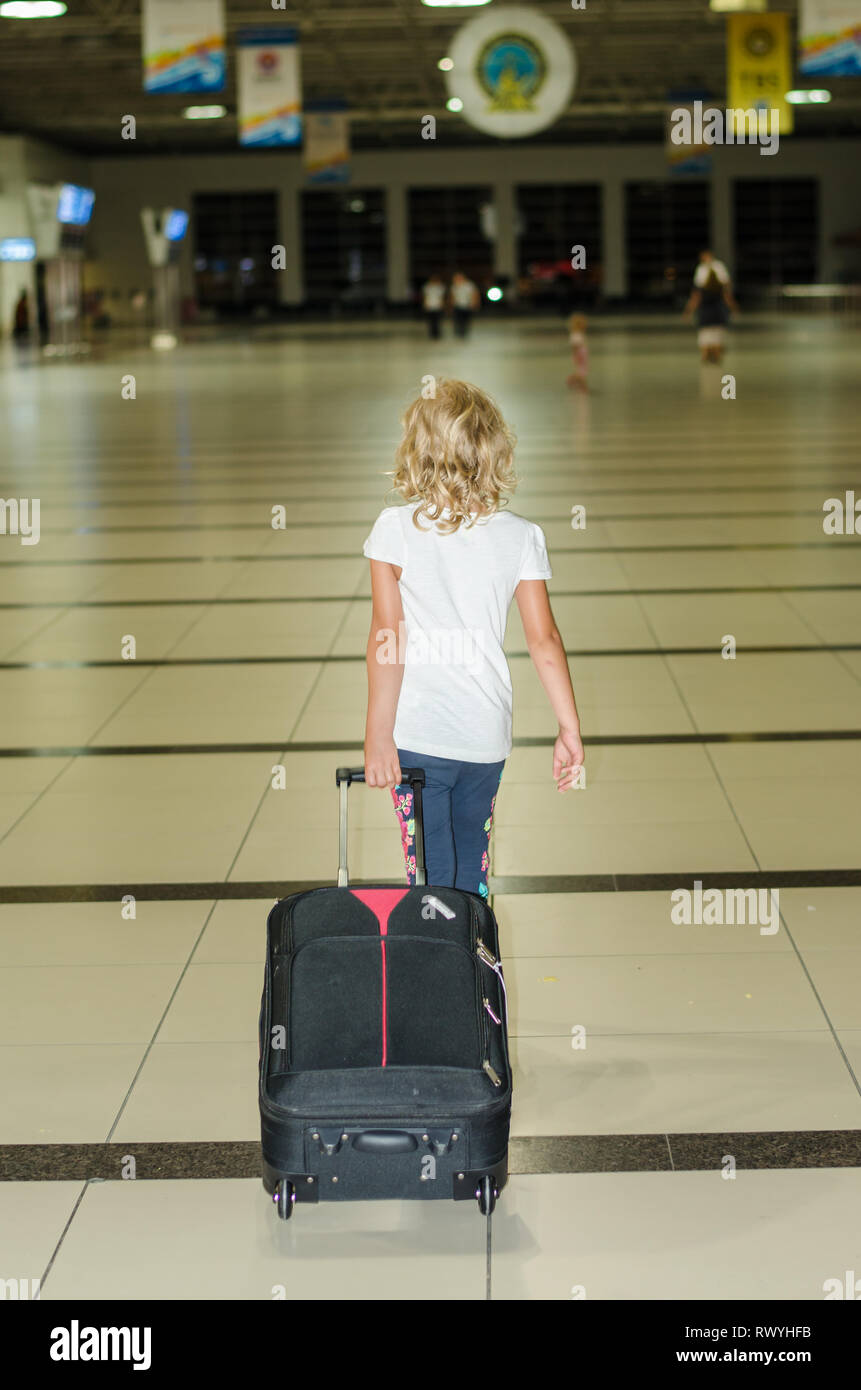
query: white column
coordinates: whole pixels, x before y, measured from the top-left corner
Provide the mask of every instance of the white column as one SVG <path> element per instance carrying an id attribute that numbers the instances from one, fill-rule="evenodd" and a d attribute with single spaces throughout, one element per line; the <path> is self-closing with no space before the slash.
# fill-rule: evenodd
<path id="1" fill-rule="evenodd" d="M 494 245 L 494 273 L 500 277 L 510 277 L 510 286 L 506 293 L 508 298 L 516 298 L 517 266 L 518 251 L 516 227 L 516 197 L 514 185 L 508 182 L 495 184 L 493 193 L 495 210 L 496 234 Z"/>
<path id="2" fill-rule="evenodd" d="M 718 258 L 724 261 L 733 279 L 735 276 L 735 248 L 733 232 L 733 199 L 732 180 L 725 162 L 721 157 L 722 151 L 715 150 L 713 154 L 713 171 L 710 190 L 710 248 Z"/>
<path id="3" fill-rule="evenodd" d="M 300 187 L 292 182 L 286 186 L 282 186 L 279 193 L 279 231 L 280 241 L 286 248 L 285 269 L 278 272 L 278 301 L 284 305 L 300 305 L 304 298 L 304 284 L 302 254 Z"/>
<path id="4" fill-rule="evenodd" d="M 602 232 L 603 292 L 605 296 L 612 298 L 625 296 L 627 292 L 627 274 L 624 217 L 624 192 L 622 178 L 605 178 L 602 184 Z"/>
<path id="5" fill-rule="evenodd" d="M 387 255 L 387 296 L 389 303 L 404 304 L 411 298 L 410 268 L 408 249 L 408 221 L 406 188 L 399 184 L 387 184 L 385 192 Z"/>

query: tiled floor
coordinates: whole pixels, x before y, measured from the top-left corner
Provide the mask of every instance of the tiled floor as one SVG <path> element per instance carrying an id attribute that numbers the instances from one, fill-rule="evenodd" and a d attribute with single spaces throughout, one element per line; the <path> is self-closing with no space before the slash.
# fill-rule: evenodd
<path id="1" fill-rule="evenodd" d="M 494 897 L 506 960 L 515 1078 L 510 1181 L 493 1218 L 492 1294 L 509 1299 L 822 1299 L 824 1281 L 861 1267 L 861 1087 L 861 536 L 825 537 L 823 501 L 860 485 L 854 396 L 858 339 L 834 319 L 770 322 L 749 316 L 727 359 L 738 399 L 722 401 L 718 371 L 700 368 L 688 332 L 609 321 L 594 328 L 592 397 L 567 392 L 564 341 L 555 322 L 480 323 L 471 342 L 428 345 L 418 327 L 270 332 L 264 341 L 197 343 L 162 358 L 115 343 L 84 363 L 29 366 L 7 354 L 1 375 L 0 496 L 41 498 L 40 543 L 0 535 L 0 815 L 0 1275 L 43 1279 L 43 1298 L 185 1298 L 360 1297 L 371 1265 L 378 1298 L 485 1298 L 486 1227 L 469 1203 L 301 1205 L 289 1226 L 277 1221 L 257 1177 L 256 1030 L 267 906 L 293 883 L 332 880 L 336 855 L 334 765 L 361 760 L 369 588 L 360 545 L 382 503 L 401 409 L 428 373 L 469 377 L 496 393 L 519 436 L 517 509 L 542 524 L 551 547 L 553 605 L 568 648 L 587 742 L 587 788 L 559 799 L 549 778 L 553 723 L 514 613 L 507 633 L 516 702 L 515 745 L 500 791 L 493 841 Z M 780 925 L 674 923 L 670 893 L 699 879 L 722 890 L 779 891 Z M 399 878 L 399 841 L 386 797 L 354 794 L 350 865 L 356 879 Z M 120 377 L 136 374 L 137 400 L 120 400 Z M 569 525 L 576 504 L 586 505 L 586 530 Z M 287 529 L 272 529 L 272 508 L 285 506 Z M 286 768 L 286 791 L 271 786 L 275 766 Z"/>

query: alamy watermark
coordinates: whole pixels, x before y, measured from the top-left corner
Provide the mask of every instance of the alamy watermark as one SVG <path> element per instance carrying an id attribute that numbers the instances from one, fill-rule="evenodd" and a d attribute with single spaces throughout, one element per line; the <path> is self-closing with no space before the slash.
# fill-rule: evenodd
<path id="1" fill-rule="evenodd" d="M 711 888 L 704 891 L 702 881 L 695 879 L 692 891 L 681 887 L 671 893 L 671 921 L 678 925 L 705 925 L 760 924 L 760 935 L 774 935 L 779 928 L 779 889 L 725 889 Z"/>
<path id="2" fill-rule="evenodd" d="M 460 666 L 473 673 L 482 669 L 482 658 L 485 648 L 485 634 L 480 630 L 460 627 L 450 628 L 414 629 L 407 633 L 406 623 L 400 622 L 396 633 L 393 628 L 381 628 L 374 634 L 378 645 L 375 659 L 381 664 L 408 664 Z"/>
<path id="3" fill-rule="evenodd" d="M 19 535 L 22 545 L 36 545 L 40 538 L 40 498 L 4 499 L 0 498 L 0 535 Z"/>
<path id="4" fill-rule="evenodd" d="M 760 156 L 776 154 L 779 148 L 779 129 L 780 113 L 777 109 L 731 108 L 724 110 L 714 107 L 705 108 L 702 101 L 695 101 L 692 105 L 675 108 L 670 115 L 670 139 L 673 144 L 700 147 L 718 144 L 760 144 Z"/>

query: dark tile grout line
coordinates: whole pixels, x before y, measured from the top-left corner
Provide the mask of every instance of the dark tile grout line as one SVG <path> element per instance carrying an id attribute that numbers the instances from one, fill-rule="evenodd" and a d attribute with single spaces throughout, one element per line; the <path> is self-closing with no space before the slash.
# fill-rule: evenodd
<path id="1" fill-rule="evenodd" d="M 820 636 L 817 630 L 802 612 L 784 595 L 795 591 L 791 589 L 784 589 L 781 595 L 781 600 L 793 615 L 801 621 L 812 632 L 818 637 Z M 851 677 L 856 683 L 861 684 L 861 670 L 855 672 L 840 653 L 835 652 L 835 659 L 839 664 Z"/>
<path id="2" fill-rule="evenodd" d="M 116 462 L 113 452 L 95 467 L 81 468 L 75 476 L 68 467 L 76 463 L 80 455 L 70 455 L 68 459 L 37 465 L 39 478 L 52 477 L 97 483 L 135 474 L 133 482 L 175 480 L 185 487 L 222 478 L 233 480 L 237 477 L 238 451 L 232 454 L 209 451 L 189 461 L 195 472 L 192 479 L 178 477 L 178 469 L 166 467 L 148 468 L 149 463 L 163 456 L 163 449 L 146 458 L 142 449 L 137 449 L 132 463 Z M 646 446 L 636 440 L 640 458 L 647 460 L 649 475 L 680 474 L 693 481 L 710 473 L 741 473 L 747 476 L 770 474 L 814 476 L 844 461 L 837 458 L 811 467 L 798 445 L 782 464 L 727 464 L 715 457 L 701 465 L 663 463 L 658 467 L 651 466 L 651 458 L 666 459 L 685 457 L 690 445 L 676 438 Z M 354 478 L 356 463 L 368 468 L 368 476 L 388 476 L 387 470 L 375 473 L 374 464 L 395 454 L 397 440 L 383 446 L 367 445 L 362 456 L 350 445 L 350 462 L 343 463 L 344 450 L 335 448 L 318 453 L 311 446 L 292 457 L 273 447 L 243 455 L 247 465 L 265 474 L 272 472 L 290 475 L 315 473 L 315 458 L 326 460 L 326 469 L 320 473 L 329 479 Z M 630 440 L 588 441 L 584 452 L 578 452 L 577 444 L 530 444 L 518 463 L 529 475 L 534 472 L 545 478 L 567 473 L 571 467 L 587 469 L 596 473 L 642 475 L 644 471 L 633 466 L 606 467 L 606 462 L 629 455 Z M 843 440 L 829 436 L 829 449 L 833 454 L 846 453 L 850 462 L 856 462 L 857 437 Z M 709 439 L 709 451 L 728 450 L 733 457 L 741 444 L 750 445 L 751 437 Z M 544 468 L 546 462 L 562 463 L 561 467 Z M 140 475 L 141 469 L 147 470 L 144 479 Z M 7 476 L 14 477 L 13 466 Z"/>
<path id="3" fill-rule="evenodd" d="M 354 551 L 301 553 L 272 555 L 264 550 L 255 554 L 244 554 L 185 556 L 132 556 L 96 557 L 38 560 L 0 560 L 1 568 L 44 568 L 121 565 L 258 563 L 262 562 L 289 563 L 344 560 L 358 561 L 363 558 Z M 829 539 L 810 541 L 805 540 L 772 542 L 705 542 L 688 544 L 614 545 L 550 547 L 551 556 L 613 554 L 654 554 L 659 556 L 671 553 L 793 551 L 816 549 L 853 549 L 853 536 L 833 536 Z"/>
<path id="4" fill-rule="evenodd" d="M 177 981 L 161 1019 L 138 1067 L 106 1137 L 106 1143 L 109 1143 L 128 1101 L 129 1097 L 149 1054 L 154 1039 L 158 1032 L 182 982 L 190 961 L 191 955 Z M 85 1184 L 69 1219 L 52 1254 L 51 1259 L 44 1273 L 40 1286 L 41 1293 L 68 1231 L 86 1192 Z M 126 703 L 155 672 L 151 671 L 147 677 L 109 714 L 100 726 L 102 728 L 115 717 Z M 204 933 L 218 904 L 214 901 L 207 914 L 197 939 L 192 948 L 191 956 Z M 176 640 L 174 646 L 185 638 L 188 634 L 205 616 L 207 610 L 203 609 Z M 16 825 L 29 814 L 47 791 L 47 786 L 25 810 L 15 823 Z M 68 763 L 57 776 L 62 776 L 68 768 Z M 48 786 L 53 787 L 58 778 L 54 778 Z M 96 737 L 100 730 L 96 730 L 92 737 Z"/>
<path id="5" fill-rule="evenodd" d="M 108 1143 L 121 1119 L 136 1084 L 181 986 L 217 905 L 216 899 L 208 913 L 148 1044 L 113 1122 L 107 1138 Z M 224 878 L 226 883 L 239 857 L 270 790 L 268 779 L 250 821 L 235 851 Z M 294 721 L 294 729 L 302 717 L 319 679 L 319 674 L 311 687 Z M 333 636 L 332 641 L 336 641 L 347 615 Z"/>
<path id="6" fill-rule="evenodd" d="M 133 535 L 154 532 L 162 534 L 221 531 L 261 531 L 273 529 L 258 521 L 226 522 L 208 522 L 120 524 L 85 526 L 40 527 L 40 536 L 64 536 L 68 537 L 115 534 Z M 624 521 L 674 521 L 776 518 L 810 518 L 811 512 L 805 509 L 767 510 L 751 510 L 724 512 L 705 512 L 673 511 L 669 512 L 589 514 L 587 519 L 593 523 L 608 523 Z M 278 527 L 275 534 L 283 534 L 290 531 L 330 530 L 353 527 L 357 530 L 370 526 L 375 518 L 371 517 L 365 520 L 297 521 Z M 541 515 L 531 514 L 529 520 L 543 525 L 567 523 L 567 515 Z"/>
<path id="7" fill-rule="evenodd" d="M 287 505 L 328 500 L 319 493 L 292 492 L 292 488 L 309 486 L 316 480 L 337 489 L 329 501 L 380 505 L 384 498 L 396 496 L 393 487 L 383 485 L 385 475 L 367 475 L 361 491 L 346 491 L 336 485 L 355 483 L 355 475 L 324 473 L 311 469 L 306 479 L 277 468 L 270 474 L 250 474 L 242 480 L 247 486 L 242 495 L 208 496 L 202 489 L 225 490 L 238 482 L 235 470 L 220 476 L 201 477 L 191 482 L 179 482 L 168 477 L 125 481 L 114 478 L 92 479 L 89 475 L 57 488 L 48 477 L 40 476 L 43 505 L 56 511 L 161 506 L 175 511 L 207 506 L 256 505 L 264 509 L 281 494 Z M 536 506 L 543 499 L 574 491 L 590 497 L 667 496 L 690 498 L 706 493 L 724 496 L 767 494 L 779 486 L 783 492 L 792 494 L 817 493 L 857 488 L 856 459 L 838 459 L 817 472 L 777 470 L 767 475 L 716 464 L 712 470 L 693 476 L 683 469 L 655 469 L 654 476 L 661 478 L 661 486 L 637 486 L 643 471 L 605 468 L 601 460 L 593 467 L 574 461 L 565 469 L 547 471 L 537 466 L 540 482 L 550 486 L 534 487 L 531 473 L 522 474 L 519 486 L 509 495 L 515 510 L 522 501 Z M 7 479 L 3 490 L 14 493 L 38 481 L 30 475 L 17 480 Z M 743 473 L 748 482 L 735 488 L 716 481 L 733 472 Z M 248 492 L 248 487 L 261 490 L 259 496 Z M 334 525 L 350 524 L 346 519 L 333 521 Z M 172 491 L 172 495 L 163 497 L 151 494 Z M 123 495 L 102 495 L 122 489 Z M 129 494 L 124 491 L 133 487 L 141 491 Z"/>
<path id="8" fill-rule="evenodd" d="M 733 1147 L 741 1169 L 764 1171 L 828 1168 L 861 1167 L 861 1129 L 706 1132 L 511 1136 L 508 1168 L 511 1176 L 584 1173 L 708 1172 L 720 1168 L 726 1147 Z M 121 1162 L 130 1152 L 136 1158 L 137 1182 L 227 1180 L 261 1177 L 260 1140 L 167 1141 L 127 1140 L 117 1143 L 7 1144 L 0 1146 L 0 1182 L 29 1182 L 84 1181 L 85 1185 L 53 1254 L 52 1263 L 90 1182 L 121 1181 Z M 70 1177 L 58 1177 L 58 1165 L 64 1165 Z"/>
<path id="9" fill-rule="evenodd" d="M 688 869 L 650 873 L 599 873 L 579 875 L 490 875 L 490 894 L 502 896 L 587 893 L 646 892 L 660 893 L 676 890 L 681 884 L 700 882 L 706 891 L 710 888 L 755 889 L 777 888 L 781 889 L 861 887 L 861 868 L 764 870 L 750 868 L 731 870 Z M 301 880 L 194 880 L 171 883 L 149 881 L 136 883 L 18 884 L 0 885 L 0 906 L 27 903 L 119 902 L 128 893 L 139 901 L 217 901 L 265 899 L 271 902 L 290 895 L 334 886 L 332 877 Z M 355 879 L 356 886 L 368 886 L 380 880 Z"/>
<path id="10" fill-rule="evenodd" d="M 779 917 L 810 987 L 831 1030 L 834 1040 L 856 1089 L 861 1097 L 861 1080 L 856 1073 L 850 1060 L 843 1047 L 837 1030 L 831 1020 L 825 1005 L 809 971 L 801 951 L 782 912 Z M 797 617 L 814 636 L 821 639 L 822 635 L 815 626 L 803 613 L 799 613 L 794 605 L 786 597 L 781 596 L 781 602 L 793 616 Z M 842 668 L 848 670 L 856 682 L 861 683 L 861 677 L 851 670 L 836 653 L 834 658 Z M 712 764 L 719 781 L 720 776 L 709 750 L 705 748 L 706 756 Z"/>
<path id="11" fill-rule="evenodd" d="M 62 1230 L 40 1279 L 40 1299 L 43 1290 L 65 1238 L 80 1207 L 90 1182 L 90 1177 L 86 1178 L 73 1206 L 72 1210 Z"/>
<path id="12" fill-rule="evenodd" d="M 364 745 L 358 740 L 345 739 L 334 741 L 301 741 L 285 744 L 281 741 L 202 743 L 178 743 L 126 745 L 95 745 L 59 746 L 41 745 L 0 747 L 0 758 L 66 758 L 187 755 L 249 755 L 279 752 L 283 755 L 300 753 L 361 751 Z M 861 740 L 861 729 L 823 729 L 819 730 L 688 732 L 682 733 L 595 735 L 588 739 L 587 747 L 694 746 L 709 744 L 822 742 L 852 742 Z M 551 748 L 555 741 L 552 736 L 514 738 L 513 748 Z"/>
<path id="13" fill-rule="evenodd" d="M 133 1090 L 144 1067 L 161 1028 L 170 1010 L 218 903 L 217 898 L 213 903 L 194 942 L 178 979 L 141 1059 L 113 1121 L 107 1137 L 108 1143 L 125 1110 Z M 225 874 L 226 883 L 249 832 L 268 792 L 267 785 L 258 801 L 258 806 Z M 303 712 L 307 704 L 307 698 L 302 707 Z M 316 680 L 312 685 L 312 690 L 316 684 Z"/>
<path id="14" fill-rule="evenodd" d="M 818 1005 L 855 1088 L 861 1097 L 861 1084 L 845 1051 L 822 998 L 813 981 L 801 951 L 790 929 L 782 910 L 779 916 L 787 937 Z M 735 822 L 758 872 L 763 873 L 760 862 L 708 745 L 703 743 L 703 750 Z M 696 729 L 696 719 L 689 705 L 684 692 L 668 661 L 666 667 L 667 673 L 692 724 Z M 636 600 L 644 621 L 652 635 L 657 641 L 657 634 L 643 602 Z M 809 623 L 804 622 L 814 635 L 821 638 L 821 634 Z M 789 612 L 794 612 L 788 603 Z"/>
<path id="15" fill-rule="evenodd" d="M 188 667 L 321 664 L 352 664 L 364 662 L 365 656 L 359 653 L 346 653 L 342 655 L 312 654 L 285 656 L 226 656 L 169 658 L 163 657 L 137 658 L 133 661 L 118 659 L 71 660 L 46 658 L 27 661 L 0 661 L 0 670 L 42 670 L 133 669 L 137 667 L 162 667 L 169 669 Z M 565 654 L 571 659 L 714 656 L 720 649 L 710 647 L 675 647 L 567 649 Z M 844 642 L 809 645 L 793 643 L 766 645 L 749 645 L 740 649 L 741 655 L 816 654 L 844 651 L 861 651 L 861 643 Z M 529 652 L 509 651 L 505 653 L 508 660 L 525 660 Z"/>
<path id="16" fill-rule="evenodd" d="M 370 593 L 357 596 L 349 595 L 228 597 L 149 598 L 0 602 L 0 610 L 47 609 L 62 607 L 63 611 L 84 608 L 104 608 L 163 607 L 210 605 L 224 609 L 232 605 L 254 605 L 370 602 Z M 656 588 L 623 588 L 563 590 L 550 588 L 550 599 L 571 598 L 654 596 L 684 597 L 723 594 L 778 594 L 802 592 L 853 592 L 861 590 L 860 583 L 728 585 L 701 587 L 680 586 Z"/>

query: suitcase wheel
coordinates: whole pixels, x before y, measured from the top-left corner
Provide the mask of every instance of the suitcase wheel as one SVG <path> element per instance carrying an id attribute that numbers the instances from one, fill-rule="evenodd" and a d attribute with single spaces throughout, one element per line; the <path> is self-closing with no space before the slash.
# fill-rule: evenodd
<path id="1" fill-rule="evenodd" d="M 493 1176 L 488 1175 L 481 1179 L 475 1194 L 482 1215 L 488 1216 L 494 1211 L 498 1190 Z"/>
<path id="2" fill-rule="evenodd" d="M 284 1220 L 288 1220 L 292 1215 L 296 1198 L 294 1185 L 288 1179 L 280 1179 L 273 1195 L 273 1200 L 279 1217 Z"/>

